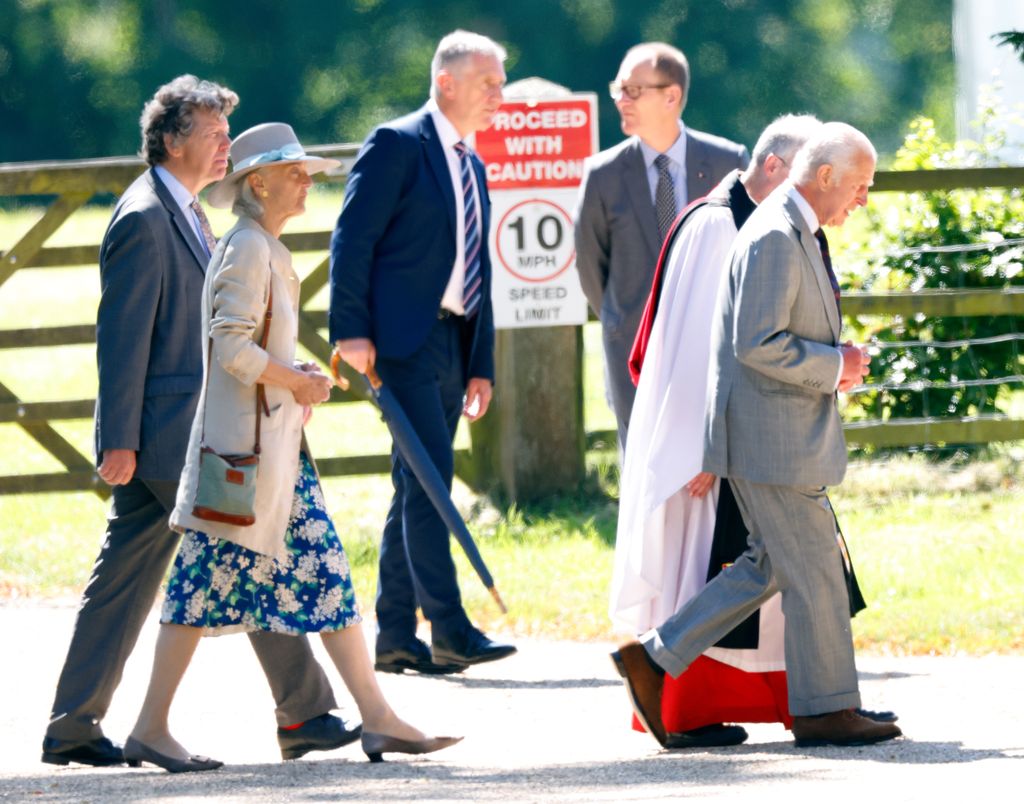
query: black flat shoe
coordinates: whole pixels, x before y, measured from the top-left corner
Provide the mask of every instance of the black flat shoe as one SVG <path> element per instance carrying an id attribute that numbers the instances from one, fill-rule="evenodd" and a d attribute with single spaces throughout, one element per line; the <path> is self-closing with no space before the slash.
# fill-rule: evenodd
<path id="1" fill-rule="evenodd" d="M 433 637 L 432 650 L 433 662 L 440 664 L 451 664 L 472 665 L 501 659 L 516 653 L 517 649 L 514 645 L 495 642 L 475 628 L 471 627 L 453 639 L 438 634 Z"/>
<path id="2" fill-rule="evenodd" d="M 52 765 L 67 765 L 71 762 L 96 767 L 118 766 L 124 764 L 126 760 L 121 746 L 104 737 L 86 741 L 76 741 L 45 737 L 43 743 L 41 761 Z"/>
<path id="3" fill-rule="evenodd" d="M 135 767 L 140 766 L 142 762 L 147 762 L 162 768 L 171 773 L 197 772 L 214 770 L 223 766 L 223 762 L 203 756 L 193 755 L 185 759 L 180 759 L 167 756 L 129 736 L 123 749 L 126 761 L 135 762 Z"/>
<path id="4" fill-rule="evenodd" d="M 341 718 L 327 713 L 306 721 L 296 729 L 277 728 L 277 738 L 283 759 L 288 760 L 296 759 L 311 751 L 329 751 L 350 744 L 359 738 L 362 732 L 361 724 L 349 729 Z"/>
<path id="5" fill-rule="evenodd" d="M 463 737 L 429 737 L 422 740 L 407 740 L 387 735 L 376 733 L 363 733 L 362 738 L 362 747 L 369 760 L 374 763 L 383 761 L 382 753 L 389 753 L 422 754 L 431 753 L 449 747 L 461 741 Z"/>
<path id="6" fill-rule="evenodd" d="M 388 650 L 377 650 L 374 669 L 381 672 L 396 673 L 400 674 L 407 670 L 429 675 L 441 675 L 462 672 L 465 668 L 466 664 L 450 663 L 438 663 L 433 660 L 430 649 L 426 644 L 414 637 L 411 641 L 400 647 Z"/>
<path id="7" fill-rule="evenodd" d="M 665 747 L 671 749 L 702 747 L 719 747 L 743 744 L 748 738 L 748 734 L 745 729 L 737 725 L 713 724 L 683 732 L 669 732 L 666 737 Z"/>

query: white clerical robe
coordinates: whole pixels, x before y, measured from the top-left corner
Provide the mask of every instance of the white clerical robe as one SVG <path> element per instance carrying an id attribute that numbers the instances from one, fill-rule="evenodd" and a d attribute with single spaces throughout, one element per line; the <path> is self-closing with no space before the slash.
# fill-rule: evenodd
<path id="1" fill-rule="evenodd" d="M 705 586 L 716 514 L 719 480 L 703 498 L 693 498 L 683 487 L 701 471 L 704 415 L 712 322 L 720 286 L 727 271 L 726 259 L 737 231 L 730 208 L 709 204 L 694 212 L 677 236 L 666 265 L 660 299 L 637 388 L 620 483 L 620 503 L 609 614 L 617 628 L 634 636 L 662 623 Z M 704 655 L 750 672 L 783 671 L 783 622 L 779 595 L 775 595 L 760 610 L 759 648 L 747 650 L 711 648 Z"/>

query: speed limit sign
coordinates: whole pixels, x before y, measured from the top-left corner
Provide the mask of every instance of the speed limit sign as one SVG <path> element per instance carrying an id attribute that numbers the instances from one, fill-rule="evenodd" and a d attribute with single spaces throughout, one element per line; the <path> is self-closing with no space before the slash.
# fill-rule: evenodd
<path id="1" fill-rule="evenodd" d="M 476 135 L 476 148 L 485 163 L 492 208 L 490 238 L 493 271 L 492 296 L 495 326 L 501 328 L 571 325 L 586 323 L 587 305 L 575 269 L 574 226 L 570 210 L 574 209 L 583 172 L 583 160 L 596 151 L 596 97 L 590 92 L 549 99 L 505 101 L 490 128 Z"/>
<path id="2" fill-rule="evenodd" d="M 573 264 L 574 254 L 572 218 L 560 205 L 546 199 L 532 198 L 513 205 L 498 222 L 496 234 L 496 249 L 499 262 L 511 275 L 525 282 L 538 283 L 550 281 L 562 274 Z"/>

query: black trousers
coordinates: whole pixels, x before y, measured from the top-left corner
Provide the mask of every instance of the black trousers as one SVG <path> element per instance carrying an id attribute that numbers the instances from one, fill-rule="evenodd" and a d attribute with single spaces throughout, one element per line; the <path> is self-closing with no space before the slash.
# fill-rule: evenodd
<path id="1" fill-rule="evenodd" d="M 135 478 L 125 485 L 115 486 L 105 539 L 82 597 L 66 659 L 58 683 L 46 736 L 68 740 L 90 740 L 102 736 L 101 725 L 143 625 L 151 611 L 165 573 L 176 552 L 180 537 L 167 523 L 176 498 L 177 482 L 148 481 Z M 266 675 L 277 706 L 276 714 L 278 725 L 291 725 L 324 713 L 337 706 L 328 679 L 315 660 L 307 638 L 256 631 L 249 638 Z"/>

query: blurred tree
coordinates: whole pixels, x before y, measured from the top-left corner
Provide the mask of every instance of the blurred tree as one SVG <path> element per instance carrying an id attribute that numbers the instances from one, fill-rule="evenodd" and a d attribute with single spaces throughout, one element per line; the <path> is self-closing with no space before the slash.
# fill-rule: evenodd
<path id="1" fill-rule="evenodd" d="M 482 0 L 349 0 L 345 2 L 247 0 L 0 0 L 0 161 L 128 154 L 137 148 L 137 120 L 142 104 L 158 85 L 184 71 L 222 82 L 238 91 L 243 101 L 231 124 L 236 131 L 265 120 L 288 120 L 306 142 L 360 141 L 375 123 L 420 106 L 427 94 L 430 56 L 439 37 L 457 26 L 487 33 L 509 47 L 509 80 L 537 75 L 570 87 L 600 93 L 601 145 L 608 146 L 620 139 L 617 114 L 605 90 L 628 46 L 656 38 L 679 45 L 692 61 L 693 85 L 685 118 L 690 125 L 751 143 L 769 119 L 785 111 L 810 111 L 824 118 L 843 118 L 864 129 L 884 151 L 894 150 L 908 121 L 920 113 L 934 118 L 942 132 L 952 132 L 953 62 L 951 47 L 951 0 Z"/>
<path id="2" fill-rule="evenodd" d="M 1000 45 L 1008 45 L 1016 50 L 1019 58 L 1024 62 L 1024 32 L 1018 31 L 1005 31 L 993 35 L 992 38 L 997 40 Z"/>

